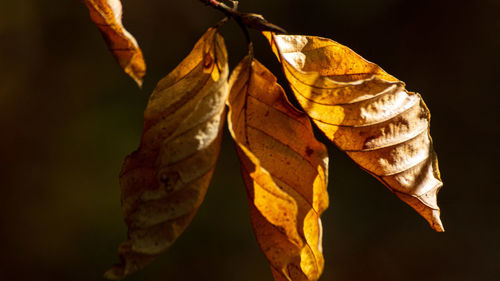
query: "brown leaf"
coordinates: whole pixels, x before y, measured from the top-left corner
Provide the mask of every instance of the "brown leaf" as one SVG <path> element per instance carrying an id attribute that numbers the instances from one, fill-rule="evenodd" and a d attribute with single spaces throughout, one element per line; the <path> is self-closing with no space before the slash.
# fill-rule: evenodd
<path id="1" fill-rule="evenodd" d="M 211 28 L 202 37 L 191 52 L 173 71 L 160 81 L 150 98 L 144 114 L 144 127 L 140 148 L 127 157 L 123 166 L 120 177 L 122 193 L 122 207 L 128 229 L 128 240 L 119 247 L 121 263 L 108 271 L 105 276 L 110 279 L 120 279 L 144 267 L 173 243 L 189 224 L 201 203 L 208 187 L 220 149 L 225 102 L 228 94 L 228 74 L 227 55 L 224 41 L 215 28 Z"/>
<path id="2" fill-rule="evenodd" d="M 94 22 L 101 32 L 109 48 L 125 73 L 134 79 L 139 86 L 142 86 L 143 78 L 146 71 L 146 67 L 142 53 L 135 39 L 122 25 L 122 6 L 120 0 L 83 0 L 89 10 L 91 20 Z"/>
<path id="3" fill-rule="evenodd" d="M 329 139 L 348 154 L 357 164 L 378 179 L 400 198 L 420 213 L 436 231 L 444 231 L 440 218 L 440 212 L 437 203 L 437 193 L 442 185 L 436 157 L 429 132 L 430 114 L 420 95 L 406 90 L 405 84 L 388 74 L 375 64 L 368 62 L 348 48 L 332 40 L 313 36 L 276 35 L 265 33 L 282 64 L 285 74 L 296 97 L 302 107 Z"/>
<path id="4" fill-rule="evenodd" d="M 283 90 L 277 83 L 273 74 L 257 61 L 247 57 L 236 68 L 230 78 L 230 95 L 228 99 L 230 110 L 228 117 L 229 128 L 236 143 L 241 163 L 241 168 L 247 189 L 252 225 L 258 241 L 271 266 L 275 280 L 317 280 L 322 272 L 324 264 L 322 253 L 322 231 L 320 215 L 328 206 L 327 184 L 328 158 L 326 147 L 315 139 L 310 121 L 305 114 L 296 111 L 287 101 Z"/>

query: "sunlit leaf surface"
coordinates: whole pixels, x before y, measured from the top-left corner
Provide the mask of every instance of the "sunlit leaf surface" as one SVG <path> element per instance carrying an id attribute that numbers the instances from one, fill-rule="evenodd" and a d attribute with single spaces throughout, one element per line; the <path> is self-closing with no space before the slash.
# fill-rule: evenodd
<path id="1" fill-rule="evenodd" d="M 406 91 L 404 83 L 389 75 L 378 66 L 365 60 L 350 49 L 329 39 L 311 36 L 285 35 L 274 35 L 265 31 L 266 37 L 270 40 L 271 46 L 282 63 L 285 74 L 296 97 L 303 109 L 313 120 L 320 130 L 342 150 L 346 152 L 356 163 L 383 183 L 401 199 L 407 203 L 422 215 L 436 231 L 444 231 L 440 218 L 440 212 L 437 202 L 437 192 L 442 187 L 437 161 L 429 131 L 430 121 L 430 113 L 419 94 Z"/>
<path id="2" fill-rule="evenodd" d="M 277 84 L 275 76 L 260 63 L 247 57 L 235 69 L 230 80 L 230 95 L 228 101 L 230 112 L 228 116 L 229 127 L 236 144 L 241 163 L 241 169 L 247 190 L 251 219 L 254 231 L 260 246 L 270 263 L 275 280 L 317 280 L 322 273 L 324 262 L 322 251 L 322 229 L 320 215 L 328 207 L 327 180 L 328 155 L 325 146 L 315 139 L 310 121 L 305 114 L 299 112 L 289 105 L 282 88 Z"/>
<path id="3" fill-rule="evenodd" d="M 128 239 L 119 248 L 121 263 L 115 266 L 106 273 L 108 279 L 120 279 L 140 269 L 152 261 L 159 254 L 167 250 L 189 224 L 203 200 L 213 172 L 220 148 L 225 109 L 225 103 L 228 93 L 228 70 L 226 49 L 222 38 L 215 28 L 211 28 L 202 37 L 191 52 L 175 69 L 159 82 L 151 96 L 144 114 L 144 126 L 140 148 L 126 158 L 119 178 L 122 191 L 122 206 L 128 230 Z"/>
<path id="4" fill-rule="evenodd" d="M 122 6 L 120 0 L 83 0 L 89 10 L 91 20 L 94 22 L 101 32 L 110 50 L 125 73 L 134 79 L 139 86 L 141 87 L 146 70 L 146 67 L 142 53 L 135 39 L 122 25 Z"/>

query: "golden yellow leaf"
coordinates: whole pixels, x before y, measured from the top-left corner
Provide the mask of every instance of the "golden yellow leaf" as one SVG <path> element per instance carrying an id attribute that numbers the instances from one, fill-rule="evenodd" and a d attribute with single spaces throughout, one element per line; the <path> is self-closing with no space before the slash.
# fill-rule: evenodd
<path id="1" fill-rule="evenodd" d="M 120 0 L 83 0 L 89 10 L 91 20 L 94 22 L 101 32 L 110 50 L 125 73 L 134 79 L 139 86 L 142 86 L 143 78 L 146 71 L 146 67 L 142 53 L 135 39 L 122 25 L 122 6 Z"/>
<path id="2" fill-rule="evenodd" d="M 105 275 L 108 279 L 120 279 L 144 267 L 173 243 L 186 228 L 195 214 L 203 199 L 213 173 L 216 160 L 219 154 L 225 110 L 225 103 L 228 93 L 228 75 L 227 54 L 224 41 L 215 28 L 211 28 L 202 37 L 191 52 L 175 69 L 159 82 L 149 101 L 144 114 L 144 127 L 140 148 L 126 158 L 120 177 L 122 193 L 122 207 L 128 229 L 128 239 L 119 248 L 121 263 L 110 269 Z"/>
<path id="3" fill-rule="evenodd" d="M 286 76 L 295 95 L 304 110 L 314 121 L 320 130 L 361 167 L 377 178 L 401 199 L 407 203 L 422 215 L 436 231 L 444 231 L 440 218 L 440 212 L 437 203 L 437 192 L 442 186 L 436 157 L 429 132 L 430 114 L 420 95 L 406 90 L 405 84 L 384 71 L 378 66 L 365 60 L 350 49 L 332 40 L 313 36 L 276 35 L 265 31 L 264 35 L 269 39 L 273 49 L 281 62 Z"/>
<path id="4" fill-rule="evenodd" d="M 228 122 L 231 133 L 237 145 L 237 150 L 240 158 L 243 177 L 246 185 L 249 202 L 252 225 L 258 241 L 271 266 L 275 280 L 317 280 L 322 272 L 324 264 L 322 253 L 322 229 L 320 215 L 328 206 L 327 184 L 328 158 L 325 146 L 316 140 L 313 134 L 312 126 L 306 115 L 294 109 L 287 101 L 283 89 L 278 85 L 274 75 L 257 61 L 246 57 L 236 68 L 230 78 L 230 92 L 228 100 L 229 109 Z"/>

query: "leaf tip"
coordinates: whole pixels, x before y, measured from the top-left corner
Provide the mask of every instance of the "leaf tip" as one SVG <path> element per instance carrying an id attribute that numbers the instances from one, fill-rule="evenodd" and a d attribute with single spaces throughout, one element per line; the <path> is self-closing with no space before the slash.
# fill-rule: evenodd
<path id="1" fill-rule="evenodd" d="M 431 226 L 435 231 L 440 232 L 445 232 L 445 231 L 444 227 L 440 218 L 440 211 L 438 210 L 432 210 L 431 217 L 428 219 Z"/>
<path id="2" fill-rule="evenodd" d="M 110 280 L 120 280 L 124 278 L 125 277 L 124 270 L 123 266 L 119 265 L 115 265 L 104 273 L 104 278 Z"/>
<path id="3" fill-rule="evenodd" d="M 141 52 L 140 54 L 135 55 L 124 69 L 127 74 L 135 81 L 140 89 L 142 89 L 143 81 L 143 79 L 146 73 L 146 65 Z M 140 52 L 140 50 L 137 51 Z"/>
<path id="4" fill-rule="evenodd" d="M 142 77 L 132 76 L 133 79 L 136 83 L 141 90 L 143 85 L 143 81 Z"/>
<path id="5" fill-rule="evenodd" d="M 411 206 L 414 207 L 429 224 L 431 228 L 437 232 L 445 232 L 444 227 L 440 218 L 440 212 L 439 208 L 437 209 L 432 208 L 428 206 L 421 206 L 420 208 L 415 206 Z"/>
<path id="6" fill-rule="evenodd" d="M 419 196 L 414 196 L 396 191 L 392 190 L 399 198 L 410 206 L 422 216 L 429 224 L 431 228 L 438 232 L 444 232 L 444 227 L 440 218 L 440 210 L 437 204 L 432 204 L 432 202 L 436 200 L 435 193 L 431 200 L 425 200 L 425 197 Z"/>

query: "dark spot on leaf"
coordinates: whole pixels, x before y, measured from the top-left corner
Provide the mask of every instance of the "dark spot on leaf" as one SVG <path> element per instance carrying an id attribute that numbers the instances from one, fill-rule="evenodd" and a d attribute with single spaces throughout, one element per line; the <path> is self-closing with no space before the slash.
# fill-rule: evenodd
<path id="1" fill-rule="evenodd" d="M 313 153 L 314 152 L 313 149 L 308 146 L 307 146 L 305 151 L 306 155 L 310 157 Z"/>
<path id="2" fill-rule="evenodd" d="M 180 180 L 180 175 L 176 172 L 165 172 L 161 173 L 159 178 L 161 182 L 162 183 L 163 183 L 165 190 L 168 193 L 174 191 L 175 188 L 178 184 Z"/>
<path id="3" fill-rule="evenodd" d="M 209 53 L 207 53 L 204 55 L 203 64 L 204 69 L 207 69 L 211 68 L 211 67 L 213 63 L 213 59 Z"/>

